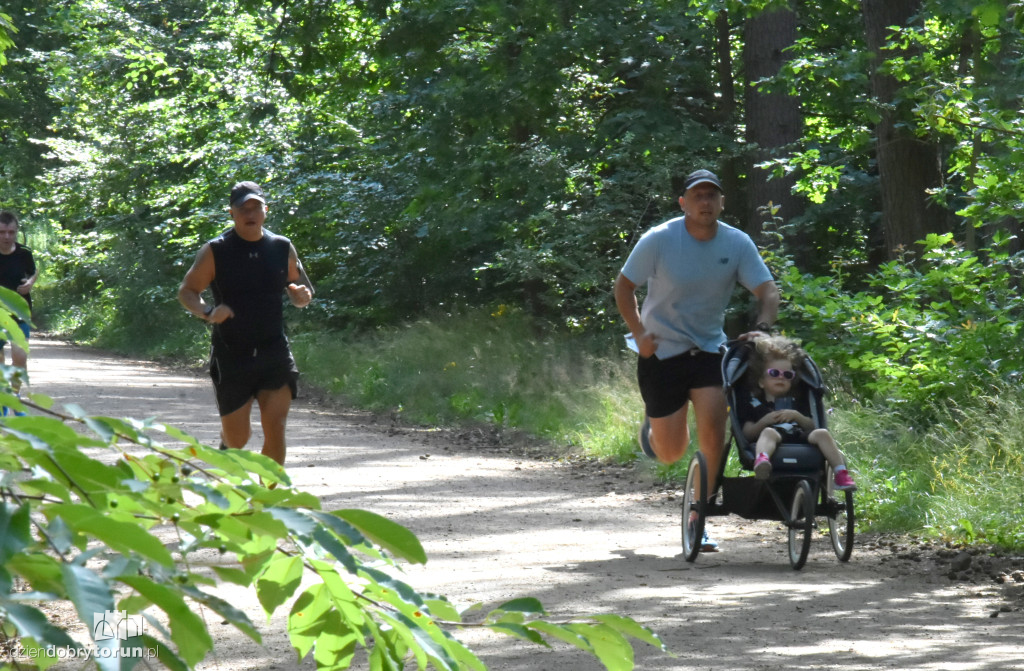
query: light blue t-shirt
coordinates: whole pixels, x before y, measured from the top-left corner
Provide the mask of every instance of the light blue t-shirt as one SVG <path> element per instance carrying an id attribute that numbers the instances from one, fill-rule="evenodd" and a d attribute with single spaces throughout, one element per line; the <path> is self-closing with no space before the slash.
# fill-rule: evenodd
<path id="1" fill-rule="evenodd" d="M 641 320 L 646 330 L 658 338 L 657 357 L 662 360 L 695 348 L 715 353 L 726 340 L 723 328 L 726 308 L 737 283 L 751 291 L 773 278 L 751 238 L 743 232 L 719 220 L 715 237 L 707 241 L 696 240 L 686 229 L 683 217 L 678 217 L 653 228 L 644 234 L 633 249 L 621 271 L 624 276 L 635 284 L 647 283 L 648 291 L 641 310 Z"/>

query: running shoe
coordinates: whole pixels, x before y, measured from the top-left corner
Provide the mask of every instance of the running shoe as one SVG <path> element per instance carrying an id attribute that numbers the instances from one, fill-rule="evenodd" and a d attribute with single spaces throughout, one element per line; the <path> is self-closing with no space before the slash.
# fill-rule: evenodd
<path id="1" fill-rule="evenodd" d="M 638 440 L 642 453 L 650 459 L 657 460 L 657 456 L 653 450 L 650 443 L 650 422 L 645 413 L 644 419 L 640 427 L 638 435 Z"/>
<path id="2" fill-rule="evenodd" d="M 702 535 L 702 539 L 699 548 L 701 552 L 718 552 L 718 544 L 710 536 L 706 528 L 705 529 Z M 689 522 L 691 536 L 693 533 L 693 526 L 696 520 L 692 518 Z"/>
<path id="3" fill-rule="evenodd" d="M 834 483 L 836 489 L 842 491 L 856 491 L 857 487 L 847 469 L 835 472 Z"/>
<path id="4" fill-rule="evenodd" d="M 772 470 L 772 466 L 769 458 L 767 454 L 762 452 L 757 457 L 754 462 L 753 467 L 755 478 L 759 480 L 765 480 L 769 478 Z"/>
<path id="5" fill-rule="evenodd" d="M 711 538 L 706 528 L 705 528 L 703 533 L 701 546 L 700 548 L 701 552 L 718 552 L 719 548 L 718 543 Z"/>

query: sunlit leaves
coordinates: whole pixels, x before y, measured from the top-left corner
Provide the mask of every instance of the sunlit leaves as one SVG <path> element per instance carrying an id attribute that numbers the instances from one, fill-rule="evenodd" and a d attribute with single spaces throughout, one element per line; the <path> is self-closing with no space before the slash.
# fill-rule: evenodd
<path id="1" fill-rule="evenodd" d="M 204 445 L 175 428 L 154 422 L 93 416 L 72 405 L 64 415 L 46 411 L 49 402 L 28 404 L 34 414 L 0 420 L 0 455 L 4 464 L 0 510 L 0 581 L 7 595 L 0 596 L 0 615 L 20 636 L 25 650 L 76 645 L 60 627 L 49 624 L 34 602 L 68 601 L 91 631 L 94 614 L 115 610 L 142 614 L 154 629 L 124 644 L 147 646 L 171 669 L 190 669 L 207 657 L 214 645 L 205 608 L 256 641 L 261 636 L 242 609 L 206 591 L 217 582 L 204 570 L 208 565 L 221 580 L 251 588 L 267 615 L 288 607 L 288 632 L 299 660 L 310 656 L 320 669 L 349 669 L 364 648 L 373 668 L 406 668 L 411 658 L 419 669 L 486 669 L 485 665 L 451 633 L 461 626 L 482 626 L 546 645 L 542 635 L 571 640 L 612 669 L 632 669 L 632 638 L 661 647 L 656 635 L 628 618 L 604 614 L 560 624 L 551 622 L 535 598 L 518 599 L 500 606 L 479 623 L 464 623 L 458 610 L 442 596 L 424 596 L 386 571 L 398 558 L 421 563 L 427 560 L 420 542 L 410 531 L 372 512 L 351 509 L 323 512 L 315 496 L 290 488 L 286 474 L 273 460 L 240 450 L 220 451 Z M 111 655 L 97 655 L 99 668 L 119 668 Z M 15 592 L 12 575 L 29 583 L 33 592 Z M 109 648 L 121 642 L 96 638 L 97 648 Z M 257 484 L 260 480 L 279 483 L 273 490 Z M 312 586 L 300 589 L 308 576 L 315 577 Z"/>
<path id="2" fill-rule="evenodd" d="M 301 557 L 291 557 L 283 556 L 274 558 L 267 566 L 256 582 L 257 592 L 260 602 L 268 613 L 272 613 L 281 605 L 292 596 L 300 581 L 303 573 L 302 561 Z"/>
<path id="3" fill-rule="evenodd" d="M 15 45 L 11 37 L 11 33 L 16 33 L 17 29 L 14 25 L 9 15 L 0 12 L 0 67 L 6 65 L 7 61 L 4 52 Z"/>

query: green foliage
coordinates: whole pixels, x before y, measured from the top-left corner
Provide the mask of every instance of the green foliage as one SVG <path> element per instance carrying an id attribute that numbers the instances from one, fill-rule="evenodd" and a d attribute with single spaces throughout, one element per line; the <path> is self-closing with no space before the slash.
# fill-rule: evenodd
<path id="1" fill-rule="evenodd" d="M 514 305 L 561 326 L 597 331 L 617 322 L 608 287 L 641 231 L 677 212 L 670 179 L 700 165 L 736 172 L 741 186 L 729 201 L 743 203 L 742 86 L 735 111 L 723 98 L 722 38 L 740 53 L 743 16 L 761 5 L 731 9 L 731 32 L 715 36 L 716 8 L 644 0 L 569 4 L 540 0 L 515 5 L 438 0 L 415 3 L 302 3 L 286 6 L 260 0 L 168 3 L 104 0 L 43 9 L 23 0 L 9 10 L 28 49 L 5 70 L 5 154 L 11 156 L 13 196 L 28 212 L 65 232 L 53 245 L 53 296 L 61 323 L 94 323 L 113 342 L 174 328 L 173 290 L 201 243 L 225 227 L 224 197 L 230 183 L 244 176 L 263 182 L 271 197 L 270 228 L 292 236 L 319 291 L 308 320 L 337 327 L 391 325 L 465 306 Z M 970 228 L 982 227 L 987 242 L 1019 217 L 1020 108 L 1021 42 L 1017 18 L 995 5 L 924 3 L 920 22 L 892 33 L 892 45 L 920 48 L 887 52 L 886 71 L 909 84 L 898 104 L 922 137 L 936 139 L 949 175 L 946 190 L 933 196 L 965 216 Z M 787 236 L 800 242 L 799 269 L 824 275 L 838 262 L 855 283 L 889 252 L 882 248 L 873 131 L 880 107 L 871 97 L 860 3 L 838 0 L 824 12 L 803 12 L 797 41 L 775 86 L 799 96 L 806 118 L 803 139 L 766 167 L 796 176 L 798 190 L 812 202 L 802 217 L 785 222 Z M 75 307 L 98 299 L 105 315 L 91 319 Z"/>
<path id="2" fill-rule="evenodd" d="M 0 67 L 6 66 L 7 62 L 5 52 L 15 45 L 10 36 L 11 33 L 16 33 L 17 29 L 13 24 L 9 15 L 0 12 Z"/>
<path id="3" fill-rule="evenodd" d="M 880 531 L 910 532 L 971 543 L 983 542 L 1010 549 L 1024 548 L 1024 526 L 1018 516 L 1005 514 L 1024 502 L 1024 444 L 1021 440 L 1022 418 L 1019 387 L 1003 387 L 995 394 L 975 399 L 970 403 L 949 405 L 925 418 L 908 419 L 905 414 L 874 405 L 862 406 L 841 395 L 830 425 L 854 471 L 858 473 L 857 511 L 859 528 Z"/>
<path id="4" fill-rule="evenodd" d="M 570 340 L 556 332 L 539 332 L 535 321 L 503 305 L 492 311 L 467 312 L 418 321 L 402 328 L 377 330 L 369 334 L 305 333 L 292 338 L 299 367 L 312 382 L 362 407 L 400 413 L 407 421 L 442 425 L 463 422 L 487 423 L 573 444 L 603 444 L 598 451 L 606 456 L 624 454 L 633 450 L 632 423 L 640 410 L 633 396 L 614 393 L 633 375 L 618 352 L 609 352 L 607 341 L 590 341 L 583 337 Z"/>
<path id="5" fill-rule="evenodd" d="M 517 315 L 458 315 L 370 333 L 299 337 L 294 347 L 308 375 L 358 406 L 396 412 L 407 421 L 436 422 L 485 421 L 547 435 L 558 442 L 570 442 L 592 457 L 625 461 L 637 459 L 636 432 L 642 408 L 631 366 L 632 354 L 603 352 L 578 334 L 547 333 L 540 340 Z M 1024 497 L 1024 423 L 1018 380 L 996 381 L 983 366 L 974 371 L 989 385 L 986 389 L 968 388 L 963 395 L 897 402 L 895 387 L 875 397 L 853 391 L 852 379 L 863 371 L 843 371 L 848 349 L 866 335 L 845 334 L 854 321 L 852 299 L 841 292 L 825 292 L 819 285 L 800 285 L 805 305 L 830 327 L 816 332 L 802 322 L 786 321 L 786 330 L 805 338 L 834 393 L 830 425 L 858 479 L 857 507 L 860 530 L 910 532 L 965 540 L 968 527 L 974 539 L 1010 548 L 1024 548 L 1024 531 L 1018 518 L 1004 513 Z M 686 477 L 686 459 L 672 466 L 648 466 L 653 478 L 677 483 Z M 930 374 L 938 379 L 957 369 L 961 362 L 941 358 Z M 524 402 L 531 411 L 509 416 L 487 410 Z M 738 461 L 733 457 L 727 475 L 738 474 Z M 826 310 L 813 307 L 830 300 L 837 303 Z M 914 382 L 903 382 L 913 392 Z"/>
<path id="6" fill-rule="evenodd" d="M 263 182 L 272 198 L 270 227 L 293 237 L 319 290 L 318 317 L 335 325 L 389 323 L 462 304 L 516 303 L 561 324 L 603 326 L 608 323 L 608 285 L 637 233 L 674 210 L 668 181 L 690 167 L 712 163 L 733 144 L 708 103 L 714 96 L 705 17 L 648 0 L 622 5 L 605 1 L 576 8 L 542 0 L 515 7 L 436 0 L 414 6 L 309 3 L 284 10 L 265 2 L 160 3 L 71 2 L 64 12 L 23 13 L 38 23 L 34 66 L 49 80 L 53 134 L 39 133 L 30 145 L 47 147 L 49 161 L 38 185 L 35 214 L 66 229 L 53 257 L 64 310 L 100 292 L 126 331 L 138 332 L 134 320 L 182 274 L 199 244 L 224 226 L 223 205 L 228 185 L 243 175 Z M 695 43 L 693 58 L 675 54 L 680 41 Z"/>
<path id="7" fill-rule="evenodd" d="M 271 182 L 290 168 L 274 165 L 300 123 L 285 91 L 258 77 L 260 60 L 251 45 L 261 40 L 255 17 L 238 14 L 235 2 L 223 1 L 201 7 L 187 2 L 165 3 L 73 2 L 61 11 L 23 9 L 22 20 L 34 22 L 34 69 L 47 75 L 49 99 L 59 106 L 47 121 L 54 132 L 31 135 L 25 142 L 46 148 L 50 168 L 38 179 L 31 209 L 25 207 L 25 218 L 61 231 L 47 251 L 54 310 L 73 313 L 57 316 L 57 321 L 96 323 L 110 340 L 137 340 L 141 334 L 160 334 L 180 316 L 174 298 L 177 285 L 202 242 L 227 227 L 226 196 L 231 183 L 247 177 Z M 84 303 L 101 309 L 82 315 Z"/>
<path id="8" fill-rule="evenodd" d="M 988 393 L 1001 384 L 1019 382 L 1024 365 L 1024 353 L 1016 346 L 1022 317 L 1019 300 L 1020 258 L 992 249 L 984 258 L 954 243 L 950 236 L 929 236 L 922 259 L 913 262 L 903 259 L 885 264 L 866 279 L 866 289 L 851 292 L 845 285 L 847 279 L 838 271 L 831 277 L 804 276 L 792 264 L 784 268 L 780 281 L 787 305 L 783 320 L 787 329 L 803 338 L 815 359 L 843 374 L 847 385 L 865 400 L 907 406 L 908 415 L 938 411 L 948 402 L 965 402 Z"/>
<path id="9" fill-rule="evenodd" d="M 39 395 L 24 403 L 9 394 L 0 394 L 0 402 L 19 411 L 34 409 L 37 414 L 0 419 L 0 566 L 0 613 L 7 636 L 16 635 L 23 654 L 41 669 L 56 661 L 53 648 L 94 649 L 97 669 L 129 669 L 136 662 L 118 650 L 140 646 L 170 669 L 191 669 L 214 648 L 203 613 L 209 610 L 257 642 L 261 637 L 244 612 L 205 589 L 221 580 L 251 588 L 268 615 L 289 607 L 288 632 L 299 660 L 312 654 L 318 669 L 349 669 L 359 648 L 366 651 L 370 669 L 486 669 L 486 665 L 449 632 L 462 626 L 476 626 L 546 646 L 548 639 L 565 641 L 591 654 L 610 670 L 633 669 L 631 638 L 665 649 L 655 634 L 626 617 L 599 614 L 561 622 L 553 621 L 534 598 L 517 599 L 498 606 L 476 623 L 467 623 L 444 597 L 422 595 L 387 572 L 398 560 L 425 563 L 423 547 L 410 531 L 371 512 L 359 510 L 323 511 L 317 498 L 291 487 L 286 474 L 273 460 L 240 450 L 219 451 L 166 424 L 89 415 L 74 405 L 64 415 L 51 410 L 53 400 Z M 123 642 L 105 640 L 93 629 L 94 616 L 111 610 L 144 615 L 155 634 Z M 54 601 L 70 602 L 94 639 L 86 642 L 72 640 L 63 628 L 50 624 L 39 606 Z M 302 589 L 304 575 L 316 578 L 310 586 Z"/>
<path id="10" fill-rule="evenodd" d="M 10 340 L 22 349 L 27 349 L 27 343 L 23 333 L 17 325 L 16 319 L 28 322 L 32 321 L 28 304 L 23 296 L 5 287 L 0 287 L 0 331 L 3 335 L 4 340 Z"/>
<path id="11" fill-rule="evenodd" d="M 744 80 L 742 68 L 724 57 L 742 53 L 744 17 L 766 5 L 687 4 L 658 0 L 492 3 L 438 0 L 416 2 L 284 3 L 267 0 L 72 0 L 62 3 L 9 0 L 0 16 L 0 50 L 8 59 L 0 92 L 0 205 L 15 207 L 34 230 L 55 232 L 37 252 L 47 262 L 37 304 L 54 327 L 92 341 L 156 353 L 187 350 L 194 359 L 203 345 L 173 299 L 176 288 L 200 244 L 226 227 L 225 194 L 240 177 L 262 181 L 271 197 L 270 229 L 292 236 L 319 293 L 299 319 L 297 343 L 323 348 L 325 382 L 374 407 L 397 408 L 424 421 L 483 420 L 602 447 L 605 454 L 629 453 L 628 402 L 588 391 L 609 383 L 570 354 L 536 358 L 480 326 L 456 349 L 412 340 L 426 354 L 377 359 L 371 346 L 339 354 L 333 329 L 375 329 L 388 341 L 411 336 L 403 325 L 425 320 L 444 333 L 436 315 L 503 305 L 579 333 L 617 341 L 611 283 L 626 254 L 646 227 L 679 211 L 668 184 L 693 167 L 713 166 L 739 179 L 728 203 L 742 203 L 749 148 L 741 142 L 745 86 L 731 102 L 725 85 Z M 799 33 L 778 79 L 760 84 L 798 96 L 805 118 L 802 138 L 764 167 L 796 178 L 797 190 L 811 202 L 803 217 L 775 222 L 769 207 L 767 252 L 787 299 L 782 321 L 827 368 L 831 382 L 868 403 L 937 418 L 949 404 L 968 406 L 1020 376 L 1017 240 L 1021 220 L 1024 53 L 1024 14 L 1016 4 L 925 0 L 911 25 L 893 27 L 880 54 L 868 53 L 863 35 L 863 3 L 835 0 L 818 8 L 798 7 Z M 907 129 L 932 146 L 947 180 L 929 196 L 963 219 L 952 237 L 926 240 L 927 252 L 885 264 L 874 126 L 891 105 Z M 874 57 L 901 86 L 892 105 L 873 99 L 869 65 Z M 565 398 L 564 367 L 583 370 L 583 398 Z M 546 353 L 550 339 L 516 327 L 508 334 Z M 554 372 L 548 389 L 534 388 L 541 362 Z M 598 350 L 601 362 L 618 377 L 621 361 Z M 530 375 L 508 373 L 509 360 Z"/>

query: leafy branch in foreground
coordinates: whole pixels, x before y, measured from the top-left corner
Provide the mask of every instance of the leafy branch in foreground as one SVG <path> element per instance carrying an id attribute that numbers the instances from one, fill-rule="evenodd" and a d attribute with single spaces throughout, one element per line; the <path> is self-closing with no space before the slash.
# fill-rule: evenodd
<path id="1" fill-rule="evenodd" d="M 241 450 L 222 451 L 208 447 L 179 429 L 158 422 L 90 416 L 74 404 L 57 413 L 51 398 L 35 394 L 28 401 L 0 392 L 0 404 L 33 414 L 0 418 L 0 615 L 7 668 L 45 669 L 75 650 L 105 671 L 131 669 L 140 659 L 134 650 L 172 670 L 189 670 L 211 653 L 214 643 L 202 614 L 207 608 L 258 643 L 261 636 L 244 612 L 206 589 L 225 582 L 252 588 L 268 616 L 290 602 L 287 630 L 299 660 L 312 653 L 318 669 L 349 669 L 361 647 L 372 669 L 486 669 L 485 664 L 450 632 L 461 627 L 481 627 L 545 646 L 553 638 L 593 654 L 608 670 L 633 669 L 632 637 L 666 650 L 656 634 L 627 617 L 600 614 L 554 623 L 535 598 L 508 601 L 471 625 L 445 597 L 421 594 L 389 573 L 398 560 L 425 563 L 423 547 L 409 530 L 374 513 L 354 509 L 323 511 L 317 497 L 293 488 L 285 471 L 270 459 Z M 97 616 L 109 612 L 141 613 L 149 627 L 117 639 L 105 637 L 93 626 Z M 45 617 L 48 602 L 70 602 L 91 637 L 84 644 Z"/>

